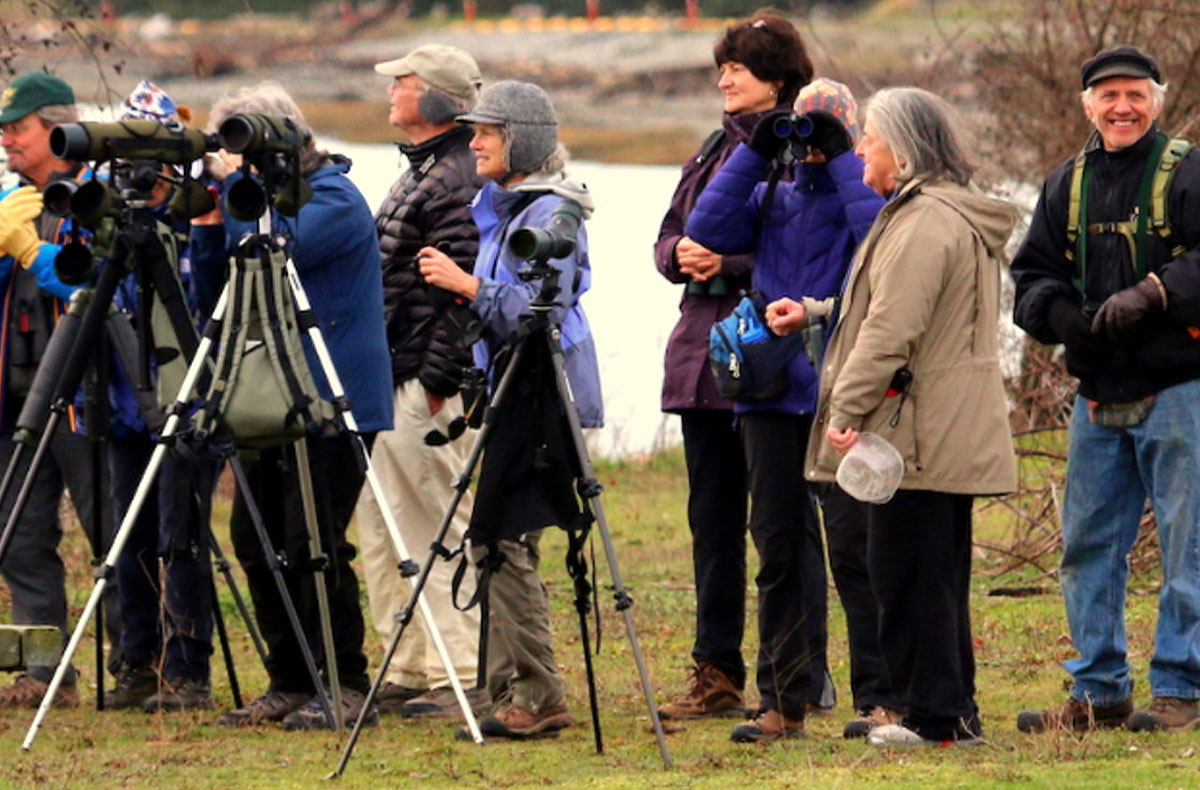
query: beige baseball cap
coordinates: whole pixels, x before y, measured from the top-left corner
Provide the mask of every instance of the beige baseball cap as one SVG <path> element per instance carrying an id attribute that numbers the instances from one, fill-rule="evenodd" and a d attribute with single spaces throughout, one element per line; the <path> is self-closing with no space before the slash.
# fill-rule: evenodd
<path id="1" fill-rule="evenodd" d="M 437 44 L 429 44 L 414 49 L 402 58 L 376 64 L 375 71 L 386 76 L 399 77 L 414 74 L 430 86 L 452 96 L 471 102 L 477 99 L 482 80 L 478 65 L 470 54 L 456 47 Z"/>

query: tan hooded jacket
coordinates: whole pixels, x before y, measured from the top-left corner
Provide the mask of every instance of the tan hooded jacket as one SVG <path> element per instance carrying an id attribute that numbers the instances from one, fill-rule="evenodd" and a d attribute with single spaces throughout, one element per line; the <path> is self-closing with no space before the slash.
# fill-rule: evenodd
<path id="1" fill-rule="evenodd" d="M 848 428 L 881 434 L 903 454 L 906 468 L 900 488 L 978 495 L 1006 493 L 1016 489 L 1016 467 L 998 358 L 998 331 L 1001 267 L 1004 245 L 1016 221 L 1013 205 L 984 195 L 976 188 L 940 179 L 910 182 L 884 207 L 856 255 L 845 290 L 839 320 L 828 347 L 821 378 L 818 409 L 806 456 L 806 476 L 811 480 L 832 480 L 841 457 L 826 440 L 829 428 Z M 907 397 L 885 395 L 896 371 L 905 365 L 913 372 Z"/>

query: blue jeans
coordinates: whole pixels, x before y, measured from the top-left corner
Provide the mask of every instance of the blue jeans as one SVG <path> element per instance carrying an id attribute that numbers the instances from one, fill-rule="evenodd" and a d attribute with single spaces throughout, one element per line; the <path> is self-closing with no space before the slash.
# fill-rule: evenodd
<path id="1" fill-rule="evenodd" d="M 1148 494 L 1158 522 L 1163 579 L 1153 657 L 1149 668 L 1152 696 L 1200 699 L 1200 409 L 1200 379 L 1165 389 L 1158 394 L 1148 417 L 1134 428 L 1114 428 L 1091 424 L 1086 399 L 1077 398 L 1071 423 L 1067 484 L 1063 515 L 1064 554 L 1061 565 L 1061 582 L 1072 639 L 1080 657 L 1063 663 L 1074 678 L 1073 697 L 1104 707 L 1130 698 L 1133 686 L 1128 662 L 1124 618 L 1130 554 Z"/>

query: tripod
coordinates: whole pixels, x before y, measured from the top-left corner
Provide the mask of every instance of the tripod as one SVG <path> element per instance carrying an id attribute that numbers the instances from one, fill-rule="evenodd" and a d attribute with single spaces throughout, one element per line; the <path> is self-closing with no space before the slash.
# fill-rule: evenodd
<path id="1" fill-rule="evenodd" d="M 156 293 L 172 315 L 172 326 L 186 350 L 190 331 L 192 348 L 196 332 L 186 311 L 180 286 L 164 247 L 175 242 L 169 230 L 143 209 L 143 202 L 130 200 L 121 217 L 121 231 L 115 236 L 114 254 L 94 288 L 77 290 L 67 313 L 57 322 L 17 422 L 14 451 L 0 487 L 1 499 L 14 481 L 25 447 L 36 441 L 36 448 L 0 539 L 0 560 L 7 554 L 50 443 L 69 409 L 85 373 L 86 415 L 91 449 L 93 516 L 98 533 L 102 489 L 103 444 L 109 428 L 108 376 L 109 348 L 132 383 L 135 371 L 144 368 L 134 351 L 138 339 L 127 314 L 108 311 L 117 287 L 126 274 L 135 272 L 145 293 Z M 57 264 L 67 282 L 80 282 L 88 278 L 92 262 L 91 253 L 77 242 L 66 246 Z M 96 608 L 97 709 L 104 708 L 103 609 Z M 241 696 L 219 607 L 213 610 L 234 696 Z M 157 405 L 136 386 L 139 410 L 148 425 L 154 424 Z M 93 539 L 96 573 L 102 572 L 103 543 L 96 534 Z M 242 599 L 230 574 L 224 575 L 237 602 Z M 215 603 L 215 586 L 211 591 Z"/>
<path id="2" fill-rule="evenodd" d="M 103 561 L 94 573 L 95 585 L 43 700 L 22 748 L 29 749 L 37 728 L 50 706 L 82 638 L 86 625 L 115 570 L 117 561 L 132 530 L 181 419 L 188 413 L 189 395 L 205 371 L 207 347 L 213 342 L 208 336 L 199 341 L 185 305 L 181 288 L 166 257 L 165 244 L 175 243 L 168 233 L 161 234 L 154 219 L 141 210 L 133 209 L 122 215 L 122 230 L 117 234 L 112 253 L 99 275 L 64 362 L 53 400 L 54 405 L 35 458 L 35 462 L 42 452 L 54 426 L 72 398 L 94 349 L 90 338 L 97 336 L 120 281 L 132 270 L 147 276 L 166 312 L 185 358 L 191 358 L 180 396 L 171 408 L 149 463 Z M 245 619 L 259 651 L 263 654 L 261 643 L 243 602 L 238 604 L 239 611 Z M 224 633 L 223 621 L 216 616 L 219 635 Z M 310 664 L 314 679 L 319 677 L 310 654 Z M 232 665 L 225 640 L 227 667 Z M 284 589 L 285 606 L 292 605 Z M 233 580 L 226 570 L 223 574 L 228 581 Z M 240 593 L 235 593 L 235 601 L 242 601 Z M 235 474 L 239 467 L 233 458 Z M 302 649 L 308 644 L 301 638 Z M 230 685 L 237 689 L 235 679 Z"/>
<path id="3" fill-rule="evenodd" d="M 624 585 L 599 496 L 602 488 L 596 479 L 563 363 L 561 329 L 548 320 L 558 292 L 559 270 L 549 265 L 546 257 L 534 259 L 530 279 L 543 278 L 539 294 L 529 303 L 530 313 L 521 317 L 519 327 L 512 342 L 512 354 L 484 414 L 483 423 L 464 470 L 453 484 L 454 492 L 429 553 L 414 584 L 411 598 L 397 617 L 398 625 L 367 698 L 369 703 L 376 696 L 405 630 L 411 621 L 414 602 L 419 600 L 436 556 L 446 552 L 442 544 L 454 515 L 496 427 L 496 417 L 516 393 L 515 386 L 523 358 L 534 355 L 539 345 L 544 345 L 553 366 L 553 393 L 567 420 L 570 450 L 573 454 L 576 487 L 584 506 L 583 524 L 596 523 L 603 544 L 613 583 L 615 607 L 622 615 L 663 762 L 668 768 L 671 763 L 644 661 L 630 611 L 633 602 Z M 589 698 L 597 753 L 604 752 L 587 625 L 590 588 L 586 578 L 587 569 L 582 560 L 582 544 L 586 537 L 572 535 L 572 555 L 568 563 L 574 583 L 589 690 Z M 360 721 L 353 729 L 331 778 L 342 776 L 361 732 Z M 480 666 L 486 660 L 481 653 Z"/>
<path id="4" fill-rule="evenodd" d="M 28 750 L 61 682 L 66 666 L 81 640 L 84 623 L 94 609 L 131 529 L 132 523 L 161 464 L 168 444 L 179 430 L 182 419 L 187 415 L 190 397 L 208 361 L 208 355 L 218 337 L 231 299 L 231 284 L 227 283 L 218 300 L 212 317 L 197 347 L 161 433 L 163 441 L 154 451 L 126 516 L 117 532 L 91 595 L 85 605 L 81 621 L 67 646 L 63 658 L 22 744 L 23 749 Z M 335 698 L 336 715 L 321 682 L 319 673 L 282 574 L 285 557 L 274 551 L 242 465 L 236 455 L 231 453 L 229 460 L 270 568 L 278 592 L 320 704 L 332 728 L 340 727 L 340 706 Z M 341 425 L 354 438 L 365 467 L 365 476 L 382 506 L 386 500 L 370 462 L 369 452 L 357 429 L 357 425 L 293 263 L 286 260 L 286 280 L 297 311 L 297 323 L 304 328 L 314 348 L 331 391 Z M 427 607 L 422 610 L 431 626 L 430 631 L 470 728 L 482 740 L 445 645 Z M 403 569 L 411 563 L 397 526 L 389 510 L 383 505 L 381 509 Z M 310 540 L 319 545 L 319 537 L 312 532 L 316 521 L 314 514 L 305 519 L 310 528 Z M 271 245 L 270 237 L 262 235 L 249 239 L 248 244 Z M 333 646 L 327 642 L 327 665 L 334 661 Z M 326 604 L 323 631 L 328 634 L 328 610 Z M 311 491 L 302 498 L 311 502 Z M 324 560 L 314 552 L 313 560 Z M 317 588 L 319 593 L 325 588 L 322 582 Z"/>

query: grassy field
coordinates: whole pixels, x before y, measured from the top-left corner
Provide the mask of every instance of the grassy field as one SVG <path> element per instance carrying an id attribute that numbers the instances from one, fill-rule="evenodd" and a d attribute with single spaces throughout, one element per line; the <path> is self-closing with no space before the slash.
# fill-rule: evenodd
<path id="1" fill-rule="evenodd" d="M 842 698 L 833 716 L 810 719 L 808 740 L 763 747 L 729 743 L 730 720 L 692 722 L 667 737 L 674 768 L 661 765 L 620 618 L 613 613 L 601 558 L 603 645 L 597 660 L 606 752 L 594 754 L 576 620 L 569 601 L 570 585 L 560 560 L 565 543 L 554 530 L 546 536 L 544 572 L 554 601 L 558 657 L 567 680 L 576 725 L 556 740 L 527 743 L 490 742 L 482 748 L 452 740 L 452 726 L 385 718 L 379 727 L 366 731 L 345 775 L 334 785 L 348 788 L 409 787 L 538 787 L 564 785 L 600 788 L 857 787 L 1188 788 L 1200 784 L 1200 735 L 1136 736 L 1128 733 L 1019 735 L 1012 724 L 1019 708 L 1061 700 L 1063 675 L 1057 664 L 1072 653 L 1058 594 L 1018 598 L 988 596 L 987 592 L 1008 582 L 988 575 L 993 559 L 981 551 L 972 601 L 979 672 L 979 697 L 988 743 L 973 749 L 880 750 L 839 738 L 849 712 L 845 634 L 840 608 L 831 606 L 830 661 Z M 336 763 L 346 736 L 328 733 L 285 733 L 273 726 L 237 732 L 214 726 L 216 712 L 163 716 L 129 712 L 100 713 L 86 707 L 73 711 L 51 711 L 30 753 L 19 751 L 33 711 L 0 714 L 0 788 L 294 788 L 319 786 Z M 599 465 L 606 509 L 625 579 L 635 599 L 634 617 L 660 702 L 682 690 L 692 631 L 692 594 L 681 453 L 675 450 L 643 462 Z M 1156 601 L 1149 578 L 1141 581 L 1129 604 L 1131 652 L 1143 704 Z M 265 676 L 225 594 L 243 688 L 251 695 L 262 690 Z M 72 594 L 78 610 L 90 589 L 83 548 L 74 529 L 69 548 L 74 566 Z M 981 513 L 980 535 L 1005 529 L 998 508 Z M 215 661 L 214 680 L 222 706 L 231 701 L 224 672 Z M 756 645 L 752 620 L 748 625 L 745 655 L 752 658 Z M 91 644 L 85 641 L 78 664 L 91 666 Z M 96 682 L 85 668 L 84 684 Z"/>

